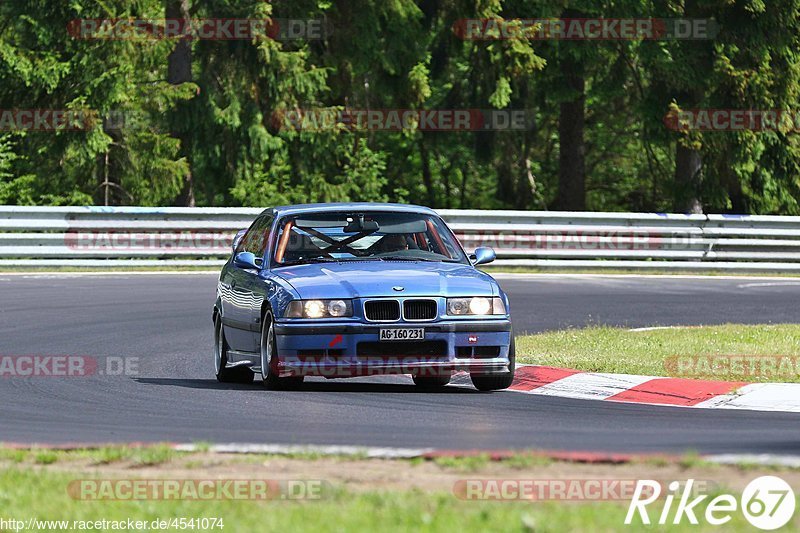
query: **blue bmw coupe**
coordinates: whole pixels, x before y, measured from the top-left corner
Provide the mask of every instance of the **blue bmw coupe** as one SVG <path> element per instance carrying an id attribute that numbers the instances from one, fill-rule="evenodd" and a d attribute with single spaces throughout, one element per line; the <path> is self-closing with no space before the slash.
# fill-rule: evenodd
<path id="1" fill-rule="evenodd" d="M 411 205 L 364 203 L 294 205 L 268 209 L 234 239 L 232 256 L 221 271 L 213 312 L 215 375 L 220 382 L 251 382 L 259 372 L 267 389 L 298 387 L 306 375 L 333 378 L 388 374 L 410 374 L 418 387 L 435 388 L 449 384 L 453 371 L 467 371 L 476 389 L 487 391 L 510 387 L 515 370 L 515 349 L 507 297 L 493 278 L 475 268 L 496 258 L 492 248 L 479 248 L 469 257 L 445 222 L 431 209 Z"/>

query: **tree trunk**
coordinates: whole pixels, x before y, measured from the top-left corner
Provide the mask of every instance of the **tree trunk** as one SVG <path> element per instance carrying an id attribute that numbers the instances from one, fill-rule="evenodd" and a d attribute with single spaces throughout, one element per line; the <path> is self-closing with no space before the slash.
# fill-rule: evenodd
<path id="1" fill-rule="evenodd" d="M 674 191 L 673 207 L 675 211 L 693 214 L 703 214 L 703 209 L 700 193 L 703 163 L 701 155 L 699 151 L 683 145 L 679 140 L 676 145 Z M 688 62 L 686 68 L 696 72 L 710 72 L 712 68 L 713 57 L 711 45 L 703 41 L 684 41 L 682 51 Z M 698 82 L 691 90 L 679 92 L 677 100 L 681 106 L 690 109 L 701 106 L 704 98 L 703 84 Z M 687 0 L 684 4 L 684 16 L 688 19 L 707 17 L 706 13 L 700 9 L 698 0 Z"/>
<path id="2" fill-rule="evenodd" d="M 195 197 L 191 167 L 191 131 L 186 122 L 186 118 L 189 114 L 188 103 L 180 102 L 177 107 L 184 112 L 177 113 L 178 120 L 174 121 L 171 133 L 172 137 L 179 139 L 181 144 L 180 153 L 189 163 L 189 170 L 184 179 L 182 190 L 175 202 L 182 206 L 195 207 Z M 168 56 L 167 77 L 168 83 L 176 85 L 193 81 L 192 70 L 192 57 L 191 40 L 182 37 Z M 165 0 L 165 14 L 167 19 L 183 19 L 185 24 L 189 24 L 191 17 L 189 10 L 189 0 Z"/>
<path id="3" fill-rule="evenodd" d="M 703 210 L 699 195 L 699 184 L 702 165 L 702 159 L 700 153 L 696 150 L 684 146 L 678 141 L 676 151 L 675 183 L 673 208 L 676 212 L 683 213 L 702 214 Z"/>
<path id="4" fill-rule="evenodd" d="M 748 214 L 750 211 L 749 203 L 743 189 L 742 179 L 737 176 L 730 164 L 732 157 L 729 156 L 724 159 L 724 169 L 720 172 L 724 177 L 727 191 L 731 206 L 729 212 L 735 214 Z M 729 150 L 731 149 L 726 150 L 726 157 Z"/>
<path id="5" fill-rule="evenodd" d="M 466 202 L 468 182 L 469 172 L 469 165 L 466 163 L 462 163 L 461 170 L 461 174 L 462 178 L 461 183 L 459 203 L 459 209 L 466 209 Z"/>
<path id="6" fill-rule="evenodd" d="M 451 176 L 453 169 L 454 163 L 451 161 L 446 168 L 442 169 L 442 178 L 444 189 L 445 198 L 444 199 L 444 207 L 448 209 L 452 208 L 452 193 Z"/>
<path id="7" fill-rule="evenodd" d="M 517 207 L 519 209 L 527 209 L 531 207 L 535 196 L 536 190 L 535 182 L 531 168 L 530 155 L 530 148 L 533 135 L 529 130 L 525 135 L 518 152 L 517 157 Z"/>
<path id="8" fill-rule="evenodd" d="M 437 207 L 436 202 L 436 193 L 434 188 L 432 172 L 431 172 L 429 156 L 426 144 L 425 133 L 423 132 L 419 139 L 418 143 L 420 151 L 422 170 L 422 174 L 423 182 L 426 187 L 428 207 Z"/>
<path id="9" fill-rule="evenodd" d="M 513 161 L 517 156 L 509 152 L 509 142 L 505 137 L 509 135 L 499 136 L 494 136 L 492 131 L 485 134 L 479 134 L 484 137 L 491 139 L 491 144 L 482 145 L 482 149 L 491 149 L 492 158 L 498 158 L 496 165 L 497 184 L 496 185 L 496 198 L 500 201 L 502 205 L 516 208 L 517 201 L 516 178 L 514 174 Z"/>
<path id="10" fill-rule="evenodd" d="M 559 183 L 556 204 L 557 209 L 572 211 L 581 211 L 586 209 L 586 181 L 584 136 L 585 118 L 585 81 L 582 63 L 572 58 L 567 54 L 563 54 L 560 63 L 561 75 L 570 99 L 561 103 L 559 113 L 559 142 L 560 146 L 559 165 Z"/>

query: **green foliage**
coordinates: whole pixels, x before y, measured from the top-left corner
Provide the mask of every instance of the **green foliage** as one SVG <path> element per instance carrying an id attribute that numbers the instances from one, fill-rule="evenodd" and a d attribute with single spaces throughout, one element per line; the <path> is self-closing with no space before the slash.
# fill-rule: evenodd
<path id="1" fill-rule="evenodd" d="M 800 0 L 750 1 L 709 0 L 698 2 L 487 0 L 438 2 L 356 0 L 341 2 L 306 0 L 188 2 L 191 18 L 323 19 L 331 30 L 320 40 L 190 40 L 191 81 L 171 85 L 166 78 L 177 40 L 97 40 L 73 38 L 67 24 L 81 18 L 165 18 L 165 4 L 180 4 L 180 0 L 71 0 L 67 2 L 0 2 L 0 109 L 89 109 L 103 120 L 88 130 L 51 132 L 0 132 L 0 203 L 34 205 L 104 204 L 182 205 L 193 195 L 198 205 L 268 205 L 317 201 L 410 201 L 444 208 L 545 209 L 554 205 L 558 188 L 560 104 L 585 97 L 584 145 L 587 207 L 593 210 L 681 210 L 681 198 L 696 197 L 706 211 L 800 214 L 800 147 L 793 127 L 773 132 L 673 132 L 662 121 L 670 109 L 715 108 L 746 109 L 795 109 L 800 95 Z M 512 19 L 533 17 L 714 18 L 721 32 L 710 40 L 571 41 L 527 39 L 463 40 L 454 33 L 454 22 L 467 18 Z M 479 109 L 524 110 L 531 119 L 528 130 L 504 132 L 336 131 L 310 132 L 278 127 L 275 118 L 283 112 L 321 107 L 348 109 Z M 702 159 L 702 170 L 688 181 L 675 175 L 678 147 L 687 147 Z M 583 95 L 567 82 L 563 66 L 584 78 Z"/>

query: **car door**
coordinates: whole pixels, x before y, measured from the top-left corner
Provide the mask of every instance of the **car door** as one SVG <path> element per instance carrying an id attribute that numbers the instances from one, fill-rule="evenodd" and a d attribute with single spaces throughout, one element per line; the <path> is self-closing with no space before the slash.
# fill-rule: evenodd
<path id="1" fill-rule="evenodd" d="M 251 347 L 245 350 L 256 352 L 260 351 L 261 321 L 261 314 L 262 304 L 272 286 L 268 281 L 268 276 L 266 271 L 250 269 L 240 269 L 241 280 L 240 287 L 245 299 L 247 319 L 249 323 L 248 337 L 245 342 Z M 264 265 L 266 260 L 265 255 L 269 245 L 274 217 L 266 216 L 254 233 L 251 240 L 247 242 L 245 251 L 253 253 L 259 260 L 259 264 Z"/>
<path id="2" fill-rule="evenodd" d="M 264 295 L 263 283 L 260 283 L 259 270 L 239 267 L 232 260 L 227 266 L 222 281 L 222 304 L 226 338 L 230 347 L 235 351 L 255 352 L 259 350 L 260 334 L 260 310 Z M 273 217 L 268 215 L 262 215 L 251 226 L 245 234 L 235 252 L 251 252 L 262 261 Z"/>

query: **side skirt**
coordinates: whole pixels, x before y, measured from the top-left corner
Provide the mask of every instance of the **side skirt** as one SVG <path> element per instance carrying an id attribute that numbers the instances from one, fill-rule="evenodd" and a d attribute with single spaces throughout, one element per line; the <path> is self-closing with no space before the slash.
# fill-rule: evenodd
<path id="1" fill-rule="evenodd" d="M 227 354 L 228 360 L 227 368 L 231 368 L 241 366 L 246 366 L 251 368 L 251 369 L 260 371 L 260 354 L 257 353 L 229 350 Z"/>

